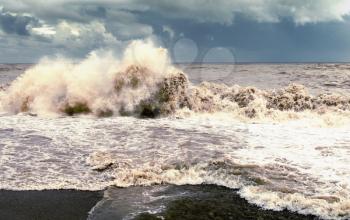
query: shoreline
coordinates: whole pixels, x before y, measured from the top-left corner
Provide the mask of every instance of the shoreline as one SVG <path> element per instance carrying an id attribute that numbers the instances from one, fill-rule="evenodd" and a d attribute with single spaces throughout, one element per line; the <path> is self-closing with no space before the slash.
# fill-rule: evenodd
<path id="1" fill-rule="evenodd" d="M 225 187 L 213 185 L 188 185 L 178 186 L 170 185 L 166 186 L 166 190 L 159 192 L 158 196 L 164 197 L 180 194 L 189 195 L 191 196 L 175 196 L 174 199 L 167 201 L 162 200 L 157 206 L 162 205 L 163 209 L 157 213 L 150 213 L 147 211 L 140 212 L 132 208 L 132 204 L 129 200 L 135 201 L 135 195 L 142 194 L 164 186 L 156 186 L 142 187 L 137 186 L 125 188 L 112 187 L 106 188 L 112 196 L 108 198 L 107 206 L 96 206 L 99 202 L 103 200 L 104 191 L 55 190 L 31 191 L 18 191 L 0 190 L 0 219 L 11 220 L 86 220 L 88 217 L 94 220 L 114 220 L 123 219 L 127 216 L 134 216 L 130 219 L 141 220 L 207 220 L 213 219 L 278 220 L 314 220 L 320 218 L 310 215 L 303 215 L 286 210 L 280 211 L 265 210 L 253 204 L 242 198 L 238 195 L 237 190 L 233 190 Z M 142 199 L 136 200 L 139 205 L 150 205 L 146 203 L 142 203 Z M 94 208 L 93 214 L 89 215 L 89 212 Z M 126 210 L 130 213 L 124 216 Z M 113 206 L 111 203 L 118 204 Z"/>
<path id="2" fill-rule="evenodd" d="M 0 219 L 9 220 L 71 220 L 83 220 L 87 219 L 89 212 L 96 204 L 99 201 L 103 198 L 103 191 L 88 191 L 68 190 L 64 190 L 20 191 L 0 190 Z"/>

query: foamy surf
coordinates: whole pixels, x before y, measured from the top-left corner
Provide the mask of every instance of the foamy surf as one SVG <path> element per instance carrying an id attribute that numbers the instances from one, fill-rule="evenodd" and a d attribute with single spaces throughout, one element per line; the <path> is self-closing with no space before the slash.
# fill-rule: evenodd
<path id="1" fill-rule="evenodd" d="M 109 52 L 102 55 L 91 53 L 85 60 L 75 63 L 63 58 L 54 60 L 45 59 L 25 72 L 9 85 L 0 88 L 0 111 L 16 114 L 25 112 L 34 115 L 69 115 L 88 114 L 102 117 L 115 115 L 116 116 L 156 117 L 161 116 L 182 115 L 200 113 L 230 113 L 230 117 L 244 121 L 257 122 L 262 121 L 285 121 L 297 119 L 313 119 L 321 125 L 331 126 L 349 123 L 350 109 L 350 96 L 334 93 L 321 93 L 317 95 L 310 94 L 307 88 L 299 84 L 294 84 L 278 89 L 263 90 L 253 87 L 230 86 L 223 84 L 204 82 L 198 85 L 192 85 L 186 74 L 171 64 L 166 49 L 157 47 L 152 42 L 134 41 L 126 49 L 123 57 L 119 60 L 115 58 Z"/>
<path id="2" fill-rule="evenodd" d="M 0 106 L 3 113 L 0 117 L 0 174 L 0 188 L 16 190 L 40 189 L 68 189 L 99 190 L 111 186 L 127 187 L 160 184 L 215 184 L 237 189 L 242 197 L 264 208 L 277 210 L 286 209 L 304 214 L 314 214 L 326 219 L 350 219 L 350 167 L 348 161 L 350 153 L 349 98 L 346 94 L 324 93 L 309 93 L 307 88 L 298 84 L 267 89 L 207 82 L 192 84 L 185 72 L 171 65 L 166 50 L 156 47 L 150 42 L 136 41 L 128 47 L 123 58 L 119 60 L 108 54 L 101 56 L 92 54 L 85 60 L 75 63 L 63 59 L 45 60 L 29 69 L 8 86 L 4 86 L 0 92 Z"/>
<path id="3" fill-rule="evenodd" d="M 348 160 L 349 127 L 325 128 L 303 127 L 299 125 L 282 125 L 265 123 L 261 124 L 249 124 L 228 120 L 193 117 L 182 119 L 165 118 L 152 120 L 138 119 L 131 117 L 116 117 L 100 119 L 86 118 L 61 118 L 45 119 L 28 116 L 2 116 L 2 141 L 1 164 L 2 174 L 1 189 L 23 190 L 34 189 L 66 189 L 99 190 L 111 185 L 123 187 L 162 184 L 215 184 L 238 189 L 241 196 L 251 202 L 269 209 L 280 210 L 285 208 L 305 214 L 313 214 L 328 219 L 347 219 L 349 215 L 349 182 L 350 176 Z"/>

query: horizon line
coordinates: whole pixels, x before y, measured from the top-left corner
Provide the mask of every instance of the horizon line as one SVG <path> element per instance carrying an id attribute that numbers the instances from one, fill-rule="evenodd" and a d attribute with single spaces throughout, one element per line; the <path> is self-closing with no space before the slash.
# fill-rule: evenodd
<path id="1" fill-rule="evenodd" d="M 201 64 L 239 64 L 237 65 L 244 64 L 349 64 L 350 62 L 350 61 L 242 61 L 240 62 L 172 62 L 172 64 L 176 65 L 189 64 L 191 65 L 192 64 L 196 65 Z M 36 63 L 22 62 L 24 63 L 18 62 L 10 62 L 6 63 L 4 62 L 0 62 L 0 65 L 27 65 L 38 64 L 38 62 Z"/>

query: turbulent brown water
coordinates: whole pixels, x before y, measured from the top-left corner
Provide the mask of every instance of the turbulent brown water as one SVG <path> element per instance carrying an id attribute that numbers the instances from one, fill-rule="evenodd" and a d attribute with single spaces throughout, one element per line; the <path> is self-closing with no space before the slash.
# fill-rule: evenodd
<path id="1" fill-rule="evenodd" d="M 92 54 L 83 61 L 73 63 L 67 59 L 45 60 L 36 65 L 0 65 L 0 112 L 0 188 L 5 189 L 77 189 L 98 190 L 110 186 L 140 186 L 158 184 L 215 184 L 237 189 L 240 195 L 250 202 L 268 209 L 278 210 L 287 209 L 304 214 L 312 214 L 328 219 L 348 219 L 350 215 L 350 166 L 348 162 L 350 154 L 350 97 L 348 93 L 350 85 L 350 64 L 197 64 L 172 66 L 165 49 L 155 47 L 152 43 L 136 41 L 128 47 L 123 58 L 119 60 L 108 54 L 102 55 Z"/>

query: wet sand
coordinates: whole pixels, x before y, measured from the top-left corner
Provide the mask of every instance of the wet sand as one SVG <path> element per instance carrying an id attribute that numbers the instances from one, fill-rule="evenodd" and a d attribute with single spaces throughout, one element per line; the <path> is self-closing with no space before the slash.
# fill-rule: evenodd
<path id="1" fill-rule="evenodd" d="M 306 216 L 290 212 L 286 210 L 280 212 L 262 209 L 254 205 L 250 204 L 245 200 L 239 197 L 235 190 L 213 185 L 187 185 L 183 186 L 170 186 L 167 190 L 162 192 L 161 195 L 174 195 L 184 191 L 186 196 L 181 196 L 166 202 L 163 198 L 159 204 L 165 205 L 163 211 L 155 214 L 143 212 L 131 218 L 138 220 L 215 220 L 238 219 L 253 220 L 257 219 L 262 220 L 309 220 L 318 219 L 314 216 Z M 103 191 L 54 190 L 34 191 L 12 191 L 0 190 L 0 219 L 9 220 L 83 220 L 87 219 L 89 212 L 103 197 Z M 126 217 L 125 211 L 132 211 L 133 209 L 127 198 L 136 197 L 128 193 L 130 190 L 141 194 L 151 189 L 157 188 L 157 186 L 150 187 L 110 188 L 116 196 L 110 198 L 107 206 L 99 207 L 90 217 L 94 220 L 120 220 Z M 118 206 L 114 206 L 110 205 L 113 199 Z M 142 200 L 137 203 L 142 205 Z M 143 204 L 147 206 L 150 204 Z"/>
<path id="2" fill-rule="evenodd" d="M 137 186 L 125 188 L 109 187 L 106 193 L 107 199 L 100 202 L 90 217 L 94 220 L 115 220 L 122 219 L 145 220 L 224 220 L 228 219 L 251 220 L 313 220 L 318 218 L 310 215 L 307 216 L 291 212 L 287 210 L 279 211 L 265 210 L 255 205 L 249 203 L 238 195 L 237 190 L 215 185 L 155 185 L 143 187 Z"/>
<path id="3" fill-rule="evenodd" d="M 287 210 L 279 211 L 265 210 L 255 205 L 249 204 L 246 200 L 241 198 L 237 193 L 237 191 L 224 187 L 212 185 L 189 186 L 176 186 L 173 188 L 185 188 L 195 194 L 191 196 L 184 196 L 168 203 L 163 212 L 157 214 L 143 213 L 137 216 L 134 220 L 159 220 L 163 219 L 168 220 L 242 220 L 313 220 L 318 219 L 314 216 L 308 215 L 308 216 L 290 212 Z"/>
<path id="4" fill-rule="evenodd" d="M 0 219 L 5 220 L 80 220 L 84 220 L 88 217 L 88 212 L 93 208 L 98 201 L 102 199 L 103 192 L 99 191 L 95 192 L 89 191 L 63 190 L 26 191 L 14 191 L 0 190 Z"/>

